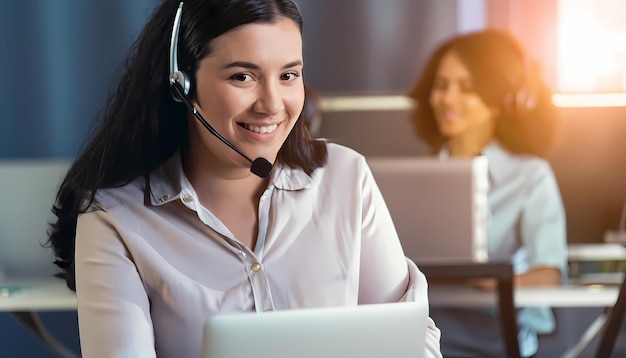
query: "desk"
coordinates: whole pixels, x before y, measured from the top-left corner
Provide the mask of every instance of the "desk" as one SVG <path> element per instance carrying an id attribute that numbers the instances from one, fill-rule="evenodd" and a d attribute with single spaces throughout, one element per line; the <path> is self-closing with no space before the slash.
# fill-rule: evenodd
<path id="1" fill-rule="evenodd" d="M 0 311 L 7 312 L 40 311 L 55 311 L 76 310 L 76 294 L 68 288 L 63 280 L 56 278 L 50 278 L 48 279 L 20 279 L 4 280 L 0 281 Z"/>
<path id="2" fill-rule="evenodd" d="M 38 312 L 45 311 L 60 311 L 75 310 L 77 305 L 75 292 L 71 291 L 61 279 L 51 277 L 49 278 L 25 279 L 5 279 L 0 281 L 0 312 L 8 312 L 19 322 L 24 325 L 46 345 L 61 357 L 75 357 L 75 354 L 58 342 L 47 330 L 39 319 Z"/>
<path id="3" fill-rule="evenodd" d="M 604 307 L 609 308 L 614 306 L 619 295 L 620 287 L 616 285 L 568 285 L 557 287 L 525 287 L 512 289 L 512 302 L 503 304 L 496 299 L 496 294 L 477 288 L 457 285 L 453 286 L 436 284 L 429 287 L 429 301 L 431 306 L 438 307 L 475 307 L 500 305 L 501 318 L 511 317 L 515 323 L 515 316 L 511 304 L 516 308 L 538 306 L 561 307 Z M 440 262 L 436 263 L 417 263 L 429 280 L 432 277 L 436 279 L 446 278 L 457 282 L 468 278 L 490 277 L 500 280 L 505 279 L 504 284 L 508 285 L 509 268 L 505 267 L 503 263 L 450 263 Z M 626 248 L 620 244 L 569 244 L 568 249 L 568 262 L 626 261 Z M 598 334 L 605 325 L 606 315 L 601 315 L 588 327 L 577 344 L 566 351 L 562 357 L 577 357 Z M 502 324 L 505 341 L 511 339 L 511 327 Z M 498 296 L 506 301 L 510 299 L 500 286 Z M 510 344 L 507 344 L 507 353 L 511 355 Z"/>
<path id="4" fill-rule="evenodd" d="M 567 285 L 559 287 L 550 288 L 544 287 L 531 287 L 515 288 L 513 301 L 516 308 L 538 306 L 563 307 L 612 307 L 616 302 L 619 292 L 619 286 L 590 285 L 590 286 Z M 482 289 L 464 286 L 433 285 L 429 286 L 429 302 L 432 307 L 469 307 L 492 306 L 497 303 L 496 296 L 493 292 L 489 292 Z"/>
<path id="5" fill-rule="evenodd" d="M 616 243 L 601 243 L 595 244 L 568 244 L 568 261 L 573 262 L 600 261 L 610 261 L 614 260 L 619 261 L 626 261 L 626 248 L 624 245 Z"/>
<path id="6" fill-rule="evenodd" d="M 562 307 L 602 307 L 609 308 L 614 306 L 619 295 L 620 287 L 616 286 L 593 285 L 589 286 L 568 285 L 559 287 L 523 287 L 514 289 L 513 296 L 513 305 L 517 308 L 537 306 Z M 455 285 L 430 285 L 429 290 L 429 303 L 431 307 L 494 307 L 498 302 L 494 293 L 479 288 Z M 563 352 L 562 358 L 569 358 L 578 357 L 600 332 L 605 325 L 607 314 L 601 314 L 585 330 L 576 344 Z M 515 313 L 510 311 L 505 311 L 503 317 L 511 317 L 515 323 Z"/>

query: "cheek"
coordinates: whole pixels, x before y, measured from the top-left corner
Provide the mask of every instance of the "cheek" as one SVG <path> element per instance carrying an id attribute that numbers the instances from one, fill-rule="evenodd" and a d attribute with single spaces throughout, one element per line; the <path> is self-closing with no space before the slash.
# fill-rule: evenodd
<path id="1" fill-rule="evenodd" d="M 295 119 L 299 117 L 303 109 L 304 105 L 304 101 L 305 97 L 303 89 L 302 91 L 295 91 L 290 95 L 285 98 L 285 102 L 289 115 Z"/>
<path id="2" fill-rule="evenodd" d="M 467 98 L 466 103 L 468 107 L 469 108 L 476 109 L 480 109 L 483 107 L 485 107 L 483 103 L 480 99 L 475 96 L 470 96 L 472 97 Z"/>
<path id="3" fill-rule="evenodd" d="M 437 104 L 439 100 L 439 96 L 437 92 L 438 91 L 431 91 L 430 94 L 429 98 L 429 102 L 430 106 L 435 107 Z"/>
<path id="4" fill-rule="evenodd" d="M 467 108 L 479 119 L 488 120 L 494 116 L 492 110 L 487 107 L 481 99 L 474 97 L 467 99 L 466 104 Z"/>

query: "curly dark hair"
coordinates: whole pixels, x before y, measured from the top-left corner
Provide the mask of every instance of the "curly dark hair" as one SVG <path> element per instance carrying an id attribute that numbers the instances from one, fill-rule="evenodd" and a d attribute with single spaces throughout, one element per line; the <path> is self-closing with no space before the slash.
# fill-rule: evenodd
<path id="1" fill-rule="evenodd" d="M 504 147 L 513 153 L 522 153 L 546 157 L 557 142 L 562 117 L 552 102 L 552 92 L 542 78 L 540 65 L 526 51 L 516 38 L 506 31 L 489 29 L 461 35 L 448 39 L 436 49 L 427 62 L 420 77 L 408 95 L 416 101 L 416 107 L 412 113 L 410 119 L 418 136 L 426 142 L 434 153 L 438 152 L 447 140 L 439 131 L 429 99 L 440 60 L 448 53 L 453 53 L 458 56 L 472 75 L 475 91 L 487 106 L 494 108 L 501 108 L 496 123 L 495 136 Z M 515 106 L 515 100 L 507 101 L 522 91 L 529 93 L 535 104 L 530 108 L 522 108 Z"/>

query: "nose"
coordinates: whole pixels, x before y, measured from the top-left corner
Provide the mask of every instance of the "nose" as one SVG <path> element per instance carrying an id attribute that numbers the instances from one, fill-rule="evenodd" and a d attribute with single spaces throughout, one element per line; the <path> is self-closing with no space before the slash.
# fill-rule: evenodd
<path id="1" fill-rule="evenodd" d="M 443 102 L 443 103 L 448 105 L 453 104 L 457 97 L 459 93 L 458 94 L 457 86 L 452 85 L 448 85 L 448 86 L 441 90 L 441 98 Z"/>
<path id="2" fill-rule="evenodd" d="M 271 82 L 269 83 L 265 83 L 260 87 L 257 99 L 253 107 L 254 111 L 258 113 L 270 115 L 275 115 L 279 113 L 284 109 L 283 94 L 279 84 Z"/>

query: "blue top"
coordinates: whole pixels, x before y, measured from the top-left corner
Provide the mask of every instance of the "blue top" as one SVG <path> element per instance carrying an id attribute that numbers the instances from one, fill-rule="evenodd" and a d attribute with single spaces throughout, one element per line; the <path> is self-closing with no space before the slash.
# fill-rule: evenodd
<path id="1" fill-rule="evenodd" d="M 563 283 L 567 278 L 567 245 L 565 212 L 557 183 L 549 163 L 543 159 L 529 155 L 511 154 L 495 140 L 483 149 L 483 154 L 488 158 L 488 172 L 489 178 L 487 232 L 489 260 L 512 261 L 515 274 L 522 274 L 536 267 L 556 267 L 560 269 Z M 556 327 L 550 307 L 533 307 L 520 309 L 518 315 L 520 355 L 525 356 L 532 356 L 538 349 L 537 333 L 552 333 Z M 464 346 L 463 342 L 472 342 L 471 346 L 477 346 L 476 337 L 472 335 L 473 330 L 467 330 L 468 336 L 450 331 L 446 332 L 445 325 L 442 321 L 442 352 L 446 355 L 445 347 L 447 338 L 458 341 L 453 345 Z M 469 320 L 457 316 L 454 321 L 460 322 Z M 442 151 L 441 156 L 445 157 L 446 153 Z M 437 323 L 437 316 L 432 314 Z"/>

